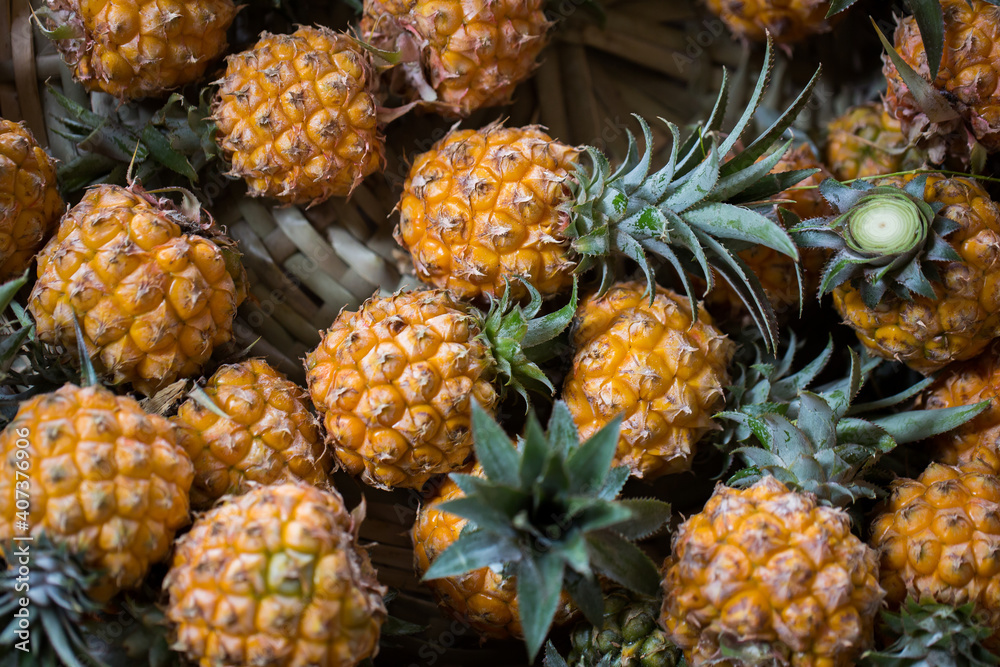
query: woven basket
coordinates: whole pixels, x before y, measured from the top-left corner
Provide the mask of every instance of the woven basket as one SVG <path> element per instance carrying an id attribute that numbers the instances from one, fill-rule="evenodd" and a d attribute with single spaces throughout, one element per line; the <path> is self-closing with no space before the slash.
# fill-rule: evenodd
<path id="1" fill-rule="evenodd" d="M 348 200 L 332 200 L 311 209 L 275 208 L 267 200 L 219 200 L 211 211 L 240 244 L 253 293 L 240 310 L 236 330 L 239 346 L 255 343 L 254 352 L 265 356 L 293 379 L 304 384 L 303 358 L 342 308 L 354 308 L 378 290 L 390 292 L 416 282 L 409 259 L 392 239 L 393 214 L 410 158 L 426 150 L 452 123 L 428 116 L 404 118 L 387 129 L 388 167 L 384 175 L 369 177 Z M 552 135 L 568 143 L 595 145 L 614 158 L 623 157 L 628 129 L 637 129 L 630 113 L 684 124 L 706 110 L 720 84 L 723 65 L 736 73 L 753 71 L 748 49 L 732 41 L 717 22 L 702 15 L 693 0 L 601 0 L 608 14 L 604 26 L 582 18 L 584 0 L 564 0 L 555 10 L 565 19 L 534 78 L 519 88 L 511 107 L 484 111 L 464 123 L 472 128 L 502 117 L 511 125 L 537 123 L 548 127 Z M 409 530 L 422 497 L 414 491 L 383 492 L 341 474 L 335 482 L 352 506 L 365 497 L 368 515 L 361 537 L 371 543 L 381 582 L 401 592 L 389 610 L 393 614 L 429 627 L 424 634 L 388 641 L 376 662 L 385 665 L 524 665 L 524 651 L 519 642 L 490 642 L 484 651 L 475 632 L 443 615 L 413 574 Z M 51 43 L 33 27 L 29 0 L 9 0 L 0 16 L 0 115 L 11 120 L 26 120 L 37 138 L 59 159 L 69 160 L 75 148 L 45 122 L 62 111 L 45 86 L 54 85 L 71 98 L 87 104 L 87 94 L 74 83 Z M 653 125 L 659 146 L 667 146 L 665 127 Z"/>

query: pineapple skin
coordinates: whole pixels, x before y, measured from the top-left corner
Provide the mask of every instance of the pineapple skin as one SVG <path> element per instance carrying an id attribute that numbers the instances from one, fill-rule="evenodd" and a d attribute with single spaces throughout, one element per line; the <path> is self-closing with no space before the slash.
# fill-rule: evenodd
<path id="1" fill-rule="evenodd" d="M 910 146 L 901 129 L 900 122 L 879 103 L 870 103 L 852 107 L 829 124 L 825 155 L 826 163 L 835 178 L 842 181 L 889 174 L 918 168 L 923 164 L 925 156 L 922 151 Z"/>
<path id="2" fill-rule="evenodd" d="M 0 119 L 0 281 L 5 281 L 20 275 L 29 267 L 35 255 L 51 234 L 64 210 L 64 204 L 58 192 L 55 165 L 24 124 Z"/>
<path id="3" fill-rule="evenodd" d="M 342 311 L 319 344 L 306 358 L 307 381 L 313 402 L 325 422 L 326 437 L 342 466 L 352 475 L 361 475 L 365 482 L 383 488 L 419 488 L 434 475 L 460 469 L 472 453 L 471 404 L 474 399 L 493 416 L 499 396 L 492 385 L 497 366 L 476 318 L 446 290 L 418 290 L 371 298 L 356 312 Z"/>
<path id="4" fill-rule="evenodd" d="M 300 480 L 316 486 L 325 484 L 332 464 L 332 454 L 326 447 L 306 401 L 305 392 L 262 359 L 252 359 L 235 364 L 224 365 L 207 381 L 204 391 L 227 417 L 222 417 L 192 398 L 183 403 L 171 421 L 178 426 L 179 440 L 194 464 L 195 477 L 191 492 L 191 504 L 194 509 L 206 509 L 222 496 L 242 494 L 259 485 L 269 485 Z"/>
<path id="5" fill-rule="evenodd" d="M 775 42 L 785 44 L 798 42 L 812 35 L 828 32 L 832 29 L 831 21 L 824 19 L 830 7 L 830 0 L 706 0 L 707 8 L 719 17 L 734 34 L 749 40 L 764 42 L 769 31 Z"/>
<path id="6" fill-rule="evenodd" d="M 971 358 L 979 354 L 1000 332 L 1000 264 L 997 260 L 1000 246 L 1000 209 L 978 183 L 966 178 L 947 178 L 931 174 L 926 180 L 925 199 L 930 203 L 941 202 L 945 205 L 939 214 L 958 223 L 959 228 L 946 237 L 963 262 L 934 262 L 942 280 L 933 282 L 938 299 L 915 295 L 912 301 L 904 301 L 890 292 L 874 310 L 863 303 L 859 290 L 847 283 L 833 289 L 833 302 L 837 311 L 869 351 L 884 358 L 900 361 L 919 372 L 929 374 L 952 362 Z M 900 186 L 916 177 L 910 175 L 876 180 L 874 184 Z"/>
<path id="7" fill-rule="evenodd" d="M 858 657 L 874 643 L 874 621 L 885 595 L 878 582 L 878 566 L 876 553 L 850 532 L 850 517 L 842 510 L 821 505 L 813 494 L 794 492 L 769 475 L 747 489 L 739 490 L 719 485 L 702 512 L 691 517 L 675 532 L 672 555 L 664 563 L 662 623 L 692 665 L 718 664 L 722 645 L 739 641 L 767 643 L 775 665 L 847 667 L 856 664 Z"/>
<path id="8" fill-rule="evenodd" d="M 289 36 L 264 33 L 252 49 L 228 57 L 226 73 L 213 101 L 213 119 L 218 127 L 217 142 L 231 163 L 230 175 L 245 179 L 250 197 L 271 197 L 284 204 L 313 206 L 333 196 L 348 197 L 366 176 L 384 167 L 384 140 L 378 130 L 377 103 L 371 92 L 375 76 L 360 46 L 353 38 L 324 28 L 302 27 Z"/>
<path id="9" fill-rule="evenodd" d="M 897 607 L 909 596 L 957 606 L 971 602 L 984 625 L 995 632 L 985 643 L 994 652 L 1000 649 L 1000 476 L 1000 461 L 994 449 L 978 448 L 971 460 L 956 466 L 933 462 L 917 479 L 903 479 L 895 481 L 884 512 L 874 520 L 871 530 L 871 544 L 880 554 L 880 575 L 890 606 Z"/>
<path id="10" fill-rule="evenodd" d="M 115 384 L 130 382 L 137 391 L 149 395 L 176 380 L 197 375 L 216 347 L 231 340 L 236 309 L 245 297 L 245 276 L 233 250 L 219 236 L 211 239 L 194 232 L 212 233 L 211 227 L 192 219 L 165 200 L 159 201 L 147 193 L 110 184 L 89 188 L 82 200 L 65 215 L 56 234 L 38 256 L 38 279 L 31 292 L 28 307 L 35 320 L 39 338 L 45 343 L 77 349 L 74 317 L 79 322 L 86 348 Z"/>
<path id="11" fill-rule="evenodd" d="M 944 16 L 944 46 L 940 70 L 933 84 L 946 95 L 959 111 L 965 124 L 989 153 L 1000 151 L 1000 68 L 1000 8 L 980 0 L 959 0 L 940 0 Z M 950 156 L 968 160 L 968 147 L 964 129 L 955 123 L 934 124 L 918 106 L 912 94 L 888 56 L 883 56 L 883 70 L 889 86 L 883 100 L 887 109 L 900 123 L 903 133 L 911 140 L 921 139 L 927 146 L 932 162 L 940 163 Z M 915 19 L 909 16 L 901 19 L 897 25 L 894 38 L 895 49 L 910 66 L 927 80 L 931 80 L 926 55 Z"/>
<path id="12" fill-rule="evenodd" d="M 544 13 L 545 0 L 369 0 L 365 0 L 361 28 L 365 39 L 379 48 L 394 51 L 410 43 L 404 50 L 419 50 L 419 65 L 427 84 L 435 91 L 437 100 L 426 105 L 447 115 L 464 117 L 481 108 L 505 104 L 510 101 L 514 89 L 535 70 L 537 57 L 546 45 L 550 24 Z M 398 78 L 394 86 L 410 102 L 424 99 L 409 74 Z"/>
<path id="13" fill-rule="evenodd" d="M 209 64 L 224 52 L 227 46 L 226 33 L 238 11 L 231 0 L 59 0 L 48 0 L 49 7 L 76 32 L 74 37 L 56 42 L 77 79 L 89 90 L 100 90 L 126 101 L 159 96 L 167 91 L 197 80 L 204 75 Z"/>
<path id="14" fill-rule="evenodd" d="M 651 305 L 645 283 L 631 282 L 613 285 L 604 296 L 591 295 L 580 303 L 571 340 L 575 351 L 572 368 L 566 378 L 562 395 L 579 429 L 581 440 L 588 439 L 620 413 L 624 417 L 614 463 L 629 466 L 632 475 L 649 480 L 690 469 L 697 440 L 714 426 L 711 417 L 723 403 L 723 387 L 730 381 L 727 368 L 736 347 L 713 324 L 712 318 L 700 305 L 695 322 L 687 299 L 658 285 Z"/>
<path id="15" fill-rule="evenodd" d="M 189 522 L 189 491 L 193 477 L 193 464 L 177 441 L 174 426 L 164 418 L 146 413 L 134 399 L 115 395 L 100 386 L 82 388 L 68 384 L 56 391 L 36 396 L 23 403 L 12 421 L 0 435 L 0 543 L 8 545 L 13 536 L 45 534 L 54 542 L 66 545 L 94 569 L 104 571 L 90 595 L 105 602 L 121 590 L 138 586 L 153 564 L 168 555 L 175 532 Z M 30 504 L 27 533 L 18 525 L 22 518 L 15 498 L 27 498 Z M 24 492 L 25 473 L 30 480 L 31 490 L 15 496 L 15 489 Z M 28 461 L 29 471 L 18 466 Z"/>
<path id="16" fill-rule="evenodd" d="M 163 584 L 170 597 L 166 615 L 175 626 L 177 640 L 173 647 L 203 667 L 226 665 L 262 665 L 286 667 L 306 664 L 333 667 L 352 667 L 377 653 L 380 629 L 387 616 L 382 597 L 388 592 L 377 580 L 367 552 L 356 544 L 356 519 L 349 514 L 339 493 L 302 484 L 284 484 L 257 488 L 220 505 L 198 518 L 190 532 L 178 541 L 171 568 Z"/>
<path id="17" fill-rule="evenodd" d="M 560 293 L 572 285 L 574 265 L 568 240 L 562 234 L 569 222 L 569 214 L 560 208 L 571 197 L 568 183 L 578 158 L 578 150 L 554 140 L 537 127 L 507 128 L 495 123 L 479 130 L 459 130 L 451 132 L 414 160 L 399 205 L 400 219 L 394 234 L 398 243 L 410 252 L 417 275 L 425 282 L 454 292 L 459 299 L 486 301 L 489 297 L 500 298 L 509 281 L 512 299 L 519 300 L 529 293 L 521 281 L 527 281 L 544 296 Z"/>
<path id="18" fill-rule="evenodd" d="M 424 582 L 431 590 L 442 609 L 455 618 L 469 625 L 485 638 L 501 639 L 523 637 L 516 591 L 516 577 L 506 576 L 488 566 L 457 576 L 431 580 Z M 439 510 L 437 505 L 465 496 L 455 482 L 447 477 L 434 495 L 418 512 L 411 534 L 414 550 L 414 566 L 418 576 L 422 577 L 437 557 L 458 539 L 467 521 L 455 515 Z M 563 624 L 570 620 L 575 612 L 567 594 L 563 592 L 555 620 L 555 624 Z M 476 464 L 466 468 L 463 472 L 479 476 L 483 475 L 482 467 Z"/>

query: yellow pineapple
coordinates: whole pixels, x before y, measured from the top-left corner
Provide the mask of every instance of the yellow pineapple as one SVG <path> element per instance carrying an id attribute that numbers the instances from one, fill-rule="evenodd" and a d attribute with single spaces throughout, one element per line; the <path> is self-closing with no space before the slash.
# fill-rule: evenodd
<path id="1" fill-rule="evenodd" d="M 56 43 L 77 79 L 89 89 L 103 91 L 122 99 L 137 99 L 161 95 L 166 91 L 197 80 L 204 75 L 209 64 L 224 52 L 227 45 L 226 33 L 238 10 L 231 0 L 58 0 L 47 0 Z"/>
<path id="2" fill-rule="evenodd" d="M 387 588 L 379 584 L 367 553 L 358 545 L 356 535 L 362 515 L 351 516 L 338 492 L 300 484 L 284 484 L 257 488 L 232 499 L 199 516 L 190 532 L 180 538 L 164 586 L 169 595 L 168 618 L 175 625 L 176 641 L 173 646 L 202 667 L 238 665 L 353 667 L 377 653 L 380 630 L 387 616 L 383 600 Z"/>
<path id="3" fill-rule="evenodd" d="M 135 186 L 128 188 L 104 184 L 88 190 L 81 201 L 65 215 L 55 236 L 38 256 L 38 277 L 27 305 L 35 319 L 39 338 L 46 343 L 62 345 L 75 350 L 78 343 L 75 328 L 78 322 L 87 352 L 114 383 L 131 383 L 136 390 L 148 395 L 179 378 L 196 375 L 216 347 L 230 340 L 237 306 L 245 296 L 245 274 L 230 241 L 221 236 L 209 217 L 195 207 L 178 208 L 167 199 L 159 199 Z"/>
<path id="4" fill-rule="evenodd" d="M 375 73 L 362 48 L 354 38 L 322 27 L 302 27 L 290 35 L 275 35 L 265 32 L 253 48 L 227 58 L 227 69 L 213 103 L 213 118 L 218 128 L 217 142 L 231 163 L 231 174 L 246 180 L 250 196 L 268 196 L 286 204 L 317 204 L 332 196 L 347 197 L 366 176 L 384 167 L 384 144 L 378 129 L 377 103 L 372 93 Z"/>
<path id="5" fill-rule="evenodd" d="M 713 425 L 711 417 L 723 402 L 723 388 L 730 379 L 727 368 L 735 347 L 713 324 L 710 316 L 700 306 L 696 322 L 687 301 L 670 290 L 658 287 L 652 302 L 644 294 L 645 286 L 636 282 L 615 284 L 604 296 L 591 295 L 580 304 L 572 339 L 575 354 L 572 369 L 566 378 L 562 394 L 583 437 L 590 437 L 619 414 L 624 416 L 614 462 L 628 467 L 634 476 L 649 479 L 690 469 L 696 443 Z"/>
<path id="6" fill-rule="evenodd" d="M 880 103 L 870 103 L 853 107 L 830 123 L 825 151 L 825 160 L 834 176 L 841 181 L 889 174 L 919 168 L 925 160 L 924 152 L 910 145 L 901 130 L 900 123 Z"/>
<path id="7" fill-rule="evenodd" d="M 136 400 L 115 395 L 100 386 L 82 388 L 68 384 L 54 392 L 38 395 L 21 404 L 14 419 L 0 435 L 0 543 L 7 546 L 12 536 L 41 535 L 79 555 L 90 568 L 101 573 L 90 592 L 95 599 L 107 600 L 120 590 L 139 585 L 152 564 L 167 556 L 176 531 L 188 523 L 189 493 L 194 469 L 184 449 L 178 444 L 174 426 L 164 418 L 144 412 Z"/>
<path id="8" fill-rule="evenodd" d="M 7 280 L 24 272 L 55 226 L 65 206 L 57 190 L 56 173 L 53 162 L 36 141 L 26 126 L 0 118 L 0 280 Z"/>
<path id="9" fill-rule="evenodd" d="M 361 29 L 365 40 L 384 50 L 402 52 L 409 63 L 390 71 L 394 88 L 408 100 L 421 102 L 448 115 L 466 116 L 480 108 L 507 103 L 516 86 L 530 75 L 536 66 L 536 59 L 545 45 L 550 23 L 544 14 L 544 0 L 365 0 Z"/>
<path id="10" fill-rule="evenodd" d="M 235 364 L 225 365 L 209 378 L 204 389 L 181 405 L 172 421 L 179 426 L 179 441 L 188 453 L 194 465 L 195 477 L 191 493 L 191 505 L 196 509 L 205 508 L 224 495 L 244 493 L 256 486 L 299 480 L 315 485 L 326 484 L 333 457 L 325 446 L 301 388 L 276 371 L 264 359 L 251 359 Z"/>
<path id="11" fill-rule="evenodd" d="M 779 43 L 791 43 L 798 42 L 812 35 L 828 32 L 832 29 L 832 23 L 826 17 L 831 5 L 830 0 L 706 0 L 707 7 L 721 19 L 734 34 L 749 40 L 764 41 L 768 34 Z"/>
<path id="12" fill-rule="evenodd" d="M 907 597 L 959 606 L 971 603 L 981 623 L 994 633 L 987 643 L 995 652 L 1000 646 L 1000 480 L 997 476 L 1000 466 L 995 449 L 983 448 L 961 466 L 933 463 L 916 479 L 903 479 L 896 481 L 886 507 L 873 523 L 871 543 L 880 553 L 881 568 L 880 577 L 891 605 L 900 606 Z"/>

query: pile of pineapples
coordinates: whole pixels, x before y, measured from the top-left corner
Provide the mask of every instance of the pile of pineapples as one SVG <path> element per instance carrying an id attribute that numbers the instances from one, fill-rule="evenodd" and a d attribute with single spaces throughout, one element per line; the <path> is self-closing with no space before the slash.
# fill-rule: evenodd
<path id="1" fill-rule="evenodd" d="M 910 0 L 885 43 L 883 94 L 833 119 L 817 145 L 794 128 L 822 74 L 809 77 L 784 108 L 761 113 L 777 41 L 786 49 L 865 15 L 867 0 L 706 0 L 705 6 L 764 61 L 742 104 L 724 81 L 712 111 L 685 128 L 664 121 L 657 134 L 637 115 L 626 158 L 615 164 L 596 147 L 567 145 L 536 126 L 460 125 L 470 114 L 505 104 L 531 74 L 555 29 L 542 0 L 366 0 L 349 32 L 315 24 L 272 35 L 222 59 L 241 24 L 232 0 L 49 0 L 36 16 L 80 84 L 125 106 L 160 100 L 176 131 L 119 136 L 120 165 L 87 153 L 109 128 L 66 99 L 77 132 L 92 128 L 76 163 L 58 168 L 23 125 L 0 119 L 0 417 L 0 551 L 8 567 L 0 579 L 0 665 L 200 664 L 204 667 L 352 667 L 373 660 L 403 632 L 435 648 L 405 657 L 407 664 L 434 664 L 441 654 L 422 626 L 389 616 L 391 598 L 359 533 L 366 503 L 349 509 L 336 486 L 353 475 L 369 488 L 414 490 L 423 500 L 411 528 L 414 568 L 443 611 L 481 639 L 484 660 L 499 639 L 524 640 L 521 664 L 647 667 L 670 665 L 1000 665 L 1000 205 L 993 200 L 1000 142 L 1000 1 Z M 409 113 L 458 119 L 450 132 L 412 160 L 396 206 L 396 239 L 424 287 L 374 296 L 335 318 L 303 361 L 307 387 L 299 387 L 250 350 L 233 350 L 234 317 L 250 291 L 239 248 L 192 191 L 142 183 L 222 165 L 240 195 L 298 207 L 344 197 L 386 167 L 385 125 Z"/>

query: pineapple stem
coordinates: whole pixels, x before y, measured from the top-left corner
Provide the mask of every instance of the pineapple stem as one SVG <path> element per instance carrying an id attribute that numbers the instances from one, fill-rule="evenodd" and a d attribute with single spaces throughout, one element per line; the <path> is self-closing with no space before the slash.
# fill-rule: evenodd
<path id="1" fill-rule="evenodd" d="M 921 209 L 908 194 L 901 190 L 893 193 L 880 193 L 861 198 L 853 208 L 846 214 L 845 237 L 848 247 L 859 252 L 880 255 L 893 255 L 906 252 L 922 244 L 925 240 L 932 220 L 928 220 Z"/>

